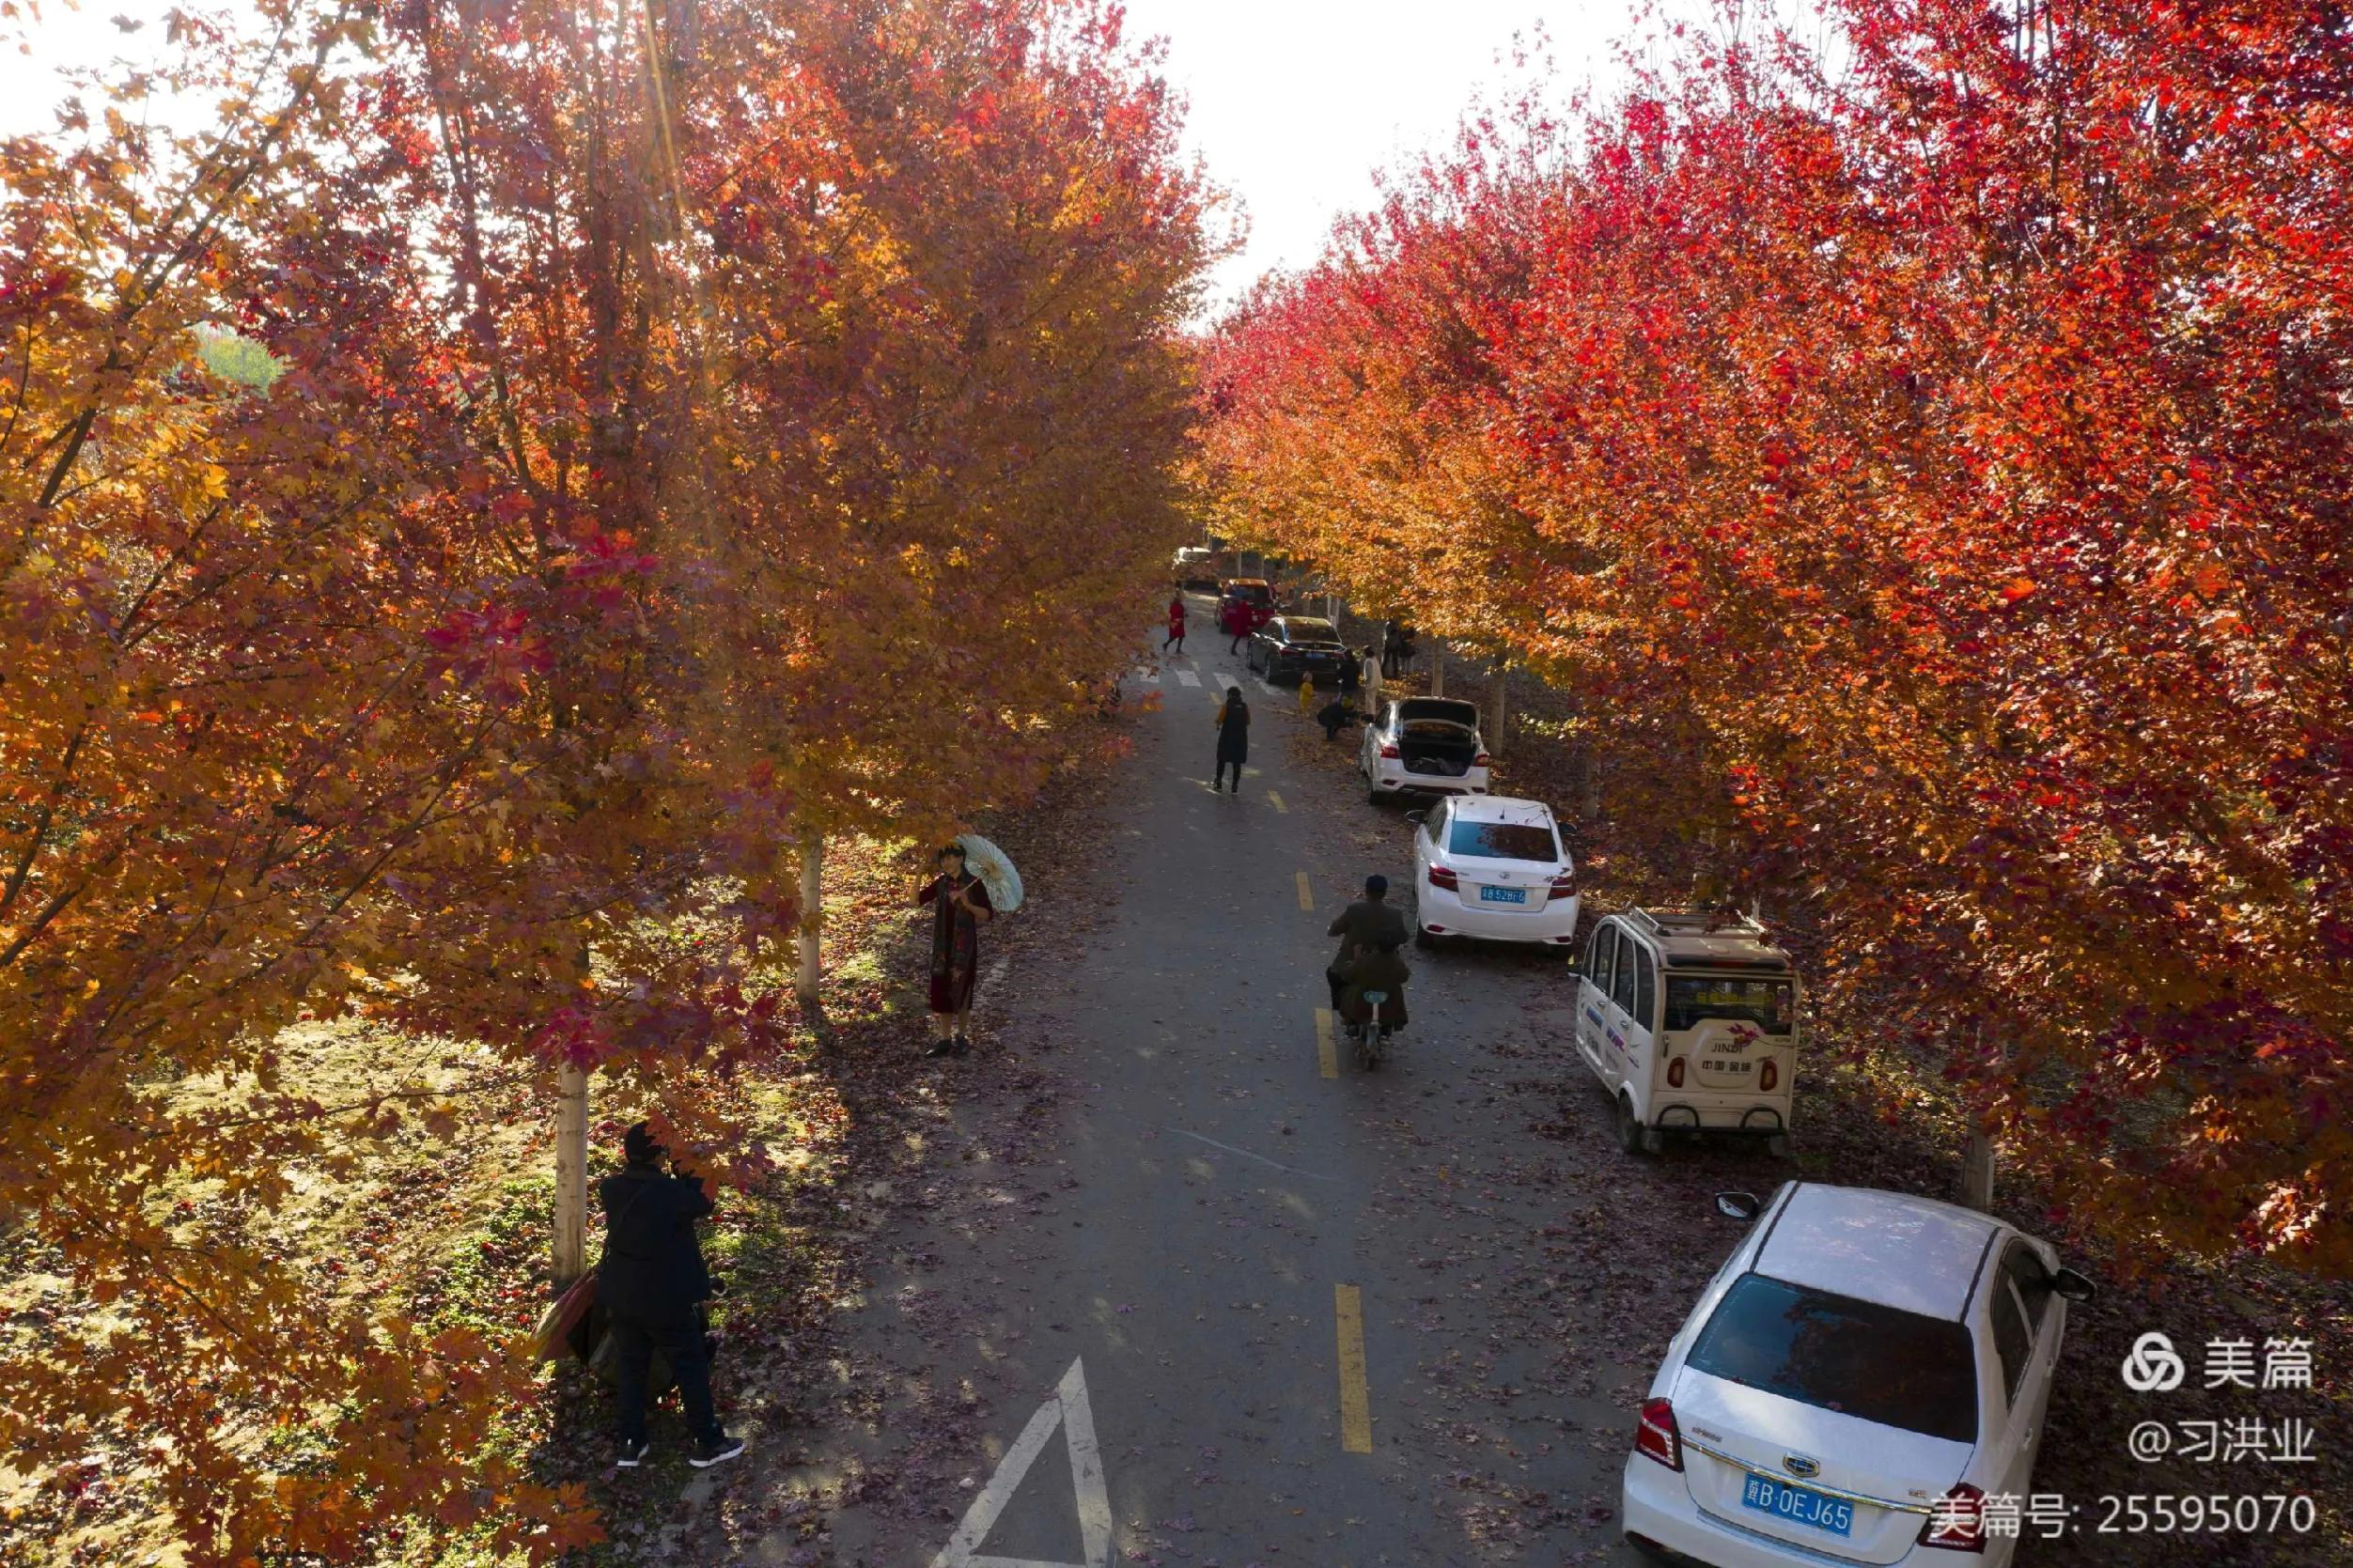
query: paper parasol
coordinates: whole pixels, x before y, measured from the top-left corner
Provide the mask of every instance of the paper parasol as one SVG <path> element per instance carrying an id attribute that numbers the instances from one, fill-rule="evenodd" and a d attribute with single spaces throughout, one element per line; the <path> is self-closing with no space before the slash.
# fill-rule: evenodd
<path id="1" fill-rule="evenodd" d="M 988 892 L 991 907 L 999 912 L 1009 913 L 1020 908 L 1023 895 L 1022 884 L 1018 873 L 1007 856 L 990 841 L 972 832 L 958 835 L 956 842 L 965 850 L 966 868 L 982 881 Z"/>

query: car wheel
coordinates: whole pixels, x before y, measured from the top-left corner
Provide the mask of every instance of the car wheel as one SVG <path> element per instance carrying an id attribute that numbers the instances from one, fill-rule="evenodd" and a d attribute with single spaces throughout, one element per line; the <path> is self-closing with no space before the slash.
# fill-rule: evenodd
<path id="1" fill-rule="evenodd" d="M 1414 934 L 1414 940 L 1417 947 L 1426 950 L 1435 949 L 1438 944 L 1438 938 L 1426 928 L 1422 926 L 1417 923 Z"/>
<path id="2" fill-rule="evenodd" d="M 1792 1157 L 1792 1145 L 1789 1136 L 1785 1133 L 1772 1135 L 1767 1139 L 1767 1149 L 1769 1156 L 1777 1159 L 1786 1159 Z"/>
<path id="3" fill-rule="evenodd" d="M 1648 1141 L 1647 1131 L 1636 1116 L 1629 1094 L 1621 1093 L 1615 1104 L 1615 1125 L 1618 1141 L 1623 1151 L 1630 1155 L 1644 1153 Z"/>
<path id="4" fill-rule="evenodd" d="M 1368 780 L 1366 786 L 1366 796 L 1368 804 L 1378 807 L 1384 803 L 1385 797 L 1379 789 Z"/>

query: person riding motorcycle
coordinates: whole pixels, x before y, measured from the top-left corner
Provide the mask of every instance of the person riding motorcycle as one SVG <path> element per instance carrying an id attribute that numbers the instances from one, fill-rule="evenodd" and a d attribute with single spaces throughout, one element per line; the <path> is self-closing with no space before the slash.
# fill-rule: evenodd
<path id="1" fill-rule="evenodd" d="M 1410 972 L 1400 953 L 1403 940 L 1402 932 L 1381 931 L 1373 949 L 1360 954 L 1340 968 L 1345 987 L 1339 1009 L 1351 1036 L 1361 1033 L 1373 1010 L 1363 1000 L 1365 992 L 1385 992 L 1385 999 L 1379 1005 L 1379 1019 L 1385 1030 L 1394 1032 L 1406 1026 L 1405 986 Z"/>
<path id="2" fill-rule="evenodd" d="M 1406 935 L 1403 914 L 1385 902 L 1387 879 L 1377 874 L 1366 877 L 1363 898 L 1352 903 L 1331 924 L 1327 934 L 1341 938 L 1339 948 L 1326 972 L 1332 1012 L 1342 1013 L 1346 983 L 1342 970 L 1363 955 L 1378 951 L 1384 939 L 1394 938 L 1391 946 L 1402 945 Z"/>

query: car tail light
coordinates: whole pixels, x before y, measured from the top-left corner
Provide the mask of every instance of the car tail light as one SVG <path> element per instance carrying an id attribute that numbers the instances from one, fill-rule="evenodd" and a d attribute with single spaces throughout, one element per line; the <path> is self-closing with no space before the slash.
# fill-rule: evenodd
<path id="1" fill-rule="evenodd" d="M 1433 887 L 1458 891 L 1458 877 L 1455 870 L 1445 865 L 1433 863 L 1429 869 L 1429 881 Z"/>
<path id="2" fill-rule="evenodd" d="M 1918 1540 L 1923 1546 L 1983 1553 L 1985 1546 L 1983 1506 L 1985 1493 L 1973 1484 L 1958 1483 L 1936 1502 Z"/>
<path id="3" fill-rule="evenodd" d="M 1762 1064 L 1758 1079 L 1758 1086 L 1760 1090 L 1769 1092 L 1776 1087 L 1778 1077 L 1778 1069 L 1776 1061 L 1769 1059 Z"/>
<path id="4" fill-rule="evenodd" d="M 1669 1063 L 1667 1080 L 1671 1087 L 1679 1088 L 1683 1087 L 1685 1081 L 1686 1059 L 1676 1056 Z"/>
<path id="5" fill-rule="evenodd" d="M 1674 1470 L 1682 1471 L 1679 1432 L 1670 1402 L 1664 1398 L 1651 1398 L 1643 1403 L 1638 1425 L 1636 1452 Z"/>
<path id="6" fill-rule="evenodd" d="M 1488 767 L 1490 763 L 1490 758 L 1488 753 L 1481 751 L 1475 756 L 1473 760 L 1473 766 L 1483 768 Z"/>
<path id="7" fill-rule="evenodd" d="M 1383 743 L 1379 749 L 1380 758 L 1392 760 L 1397 759 L 1402 755 L 1399 747 L 1393 743 Z"/>
<path id="8" fill-rule="evenodd" d="M 1552 878 L 1550 885 L 1549 901 L 1575 896 L 1575 885 L 1573 874 L 1563 874 Z"/>

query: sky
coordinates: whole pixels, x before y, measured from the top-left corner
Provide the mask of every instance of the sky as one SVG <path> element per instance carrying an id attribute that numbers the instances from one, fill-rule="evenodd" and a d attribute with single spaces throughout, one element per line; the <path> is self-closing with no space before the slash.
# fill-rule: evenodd
<path id="1" fill-rule="evenodd" d="M 1444 145 L 1479 89 L 1522 82 L 1506 63 L 1517 39 L 1534 40 L 1542 30 L 1558 95 L 1588 84 L 1607 92 L 1619 79 L 1613 41 L 1635 34 L 1643 0 L 1127 0 L 1130 35 L 1166 38 L 1168 76 L 1190 101 L 1188 142 L 1247 215 L 1248 243 L 1212 275 L 1208 294 L 1212 311 L 1271 268 L 1301 269 L 1315 261 L 1334 219 L 1378 200 L 1374 171 L 1408 165 L 1421 151 Z M 33 57 L 0 46 L 0 133 L 46 128 L 61 89 L 54 68 L 150 56 L 173 0 L 85 0 L 79 11 L 44 0 L 42 21 L 32 25 Z M 1706 0 L 1664 0 L 1667 14 L 1697 14 Z M 127 35 L 111 22 L 117 16 L 149 24 Z"/>

